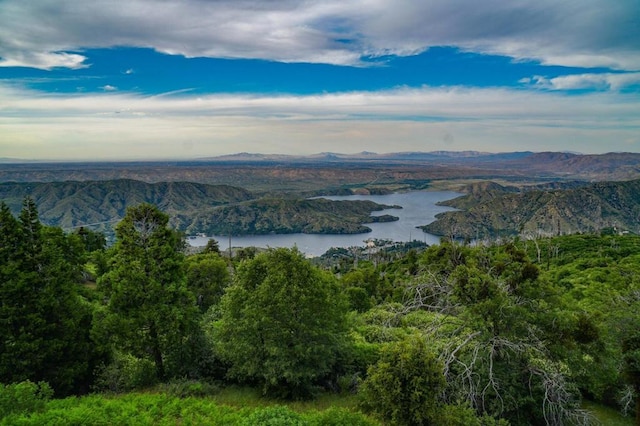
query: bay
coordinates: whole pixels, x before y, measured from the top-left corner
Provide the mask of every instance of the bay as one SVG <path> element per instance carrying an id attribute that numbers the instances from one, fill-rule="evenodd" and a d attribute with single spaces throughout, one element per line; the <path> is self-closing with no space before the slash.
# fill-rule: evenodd
<path id="1" fill-rule="evenodd" d="M 449 207 L 435 205 L 436 203 L 458 197 L 460 193 L 449 191 L 415 191 L 410 192 L 375 195 L 330 196 L 322 197 L 333 200 L 368 200 L 387 205 L 399 205 L 403 209 L 391 209 L 375 212 L 373 216 L 387 214 L 398 217 L 399 221 L 367 224 L 365 225 L 373 230 L 367 233 L 343 235 L 339 234 L 277 234 L 261 235 L 227 236 L 216 235 L 191 237 L 188 241 L 192 246 L 204 246 L 211 237 L 218 241 L 221 250 L 228 249 L 229 245 L 233 247 L 296 247 L 308 256 L 320 256 L 332 247 L 341 247 L 346 248 L 356 246 L 360 247 L 365 246 L 367 239 L 385 239 L 397 242 L 406 242 L 414 240 L 422 241 L 428 244 L 437 244 L 441 237 L 424 232 L 416 227 L 430 223 L 435 220 L 435 215 L 442 212 L 454 210 Z"/>

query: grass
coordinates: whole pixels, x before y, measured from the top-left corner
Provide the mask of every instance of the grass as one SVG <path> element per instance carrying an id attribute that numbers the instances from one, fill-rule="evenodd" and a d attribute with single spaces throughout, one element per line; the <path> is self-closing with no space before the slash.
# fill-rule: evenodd
<path id="1" fill-rule="evenodd" d="M 626 417 L 616 410 L 607 406 L 588 401 L 583 401 L 583 408 L 593 413 L 595 417 L 602 425 L 611 426 L 634 426 L 635 423 L 632 414 Z"/>

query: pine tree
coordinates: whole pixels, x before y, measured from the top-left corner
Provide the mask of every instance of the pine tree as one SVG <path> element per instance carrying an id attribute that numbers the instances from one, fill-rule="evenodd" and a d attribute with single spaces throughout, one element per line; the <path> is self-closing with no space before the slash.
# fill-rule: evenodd
<path id="1" fill-rule="evenodd" d="M 196 326 L 196 309 L 193 296 L 186 287 L 184 268 L 183 242 L 179 233 L 168 228 L 168 216 L 151 204 L 142 204 L 128 209 L 123 219 L 116 228 L 116 242 L 111 270 L 100 279 L 99 284 L 109 298 L 105 325 L 113 337 L 116 347 L 129 352 L 138 357 L 151 359 L 155 364 L 157 379 L 166 378 L 166 360 L 171 353 L 179 353 L 182 344 L 191 334 Z"/>
<path id="2" fill-rule="evenodd" d="M 25 380 L 48 381 L 59 395 L 85 390 L 91 377 L 93 349 L 89 336 L 91 325 L 91 309 L 77 294 L 75 281 L 77 266 L 68 261 L 71 257 L 62 250 L 67 246 L 66 236 L 58 229 L 42 227 L 35 202 L 27 197 L 17 221 L 5 205 L 0 206 L 0 237 L 1 241 L 0 294 L 0 381 L 7 383 Z"/>

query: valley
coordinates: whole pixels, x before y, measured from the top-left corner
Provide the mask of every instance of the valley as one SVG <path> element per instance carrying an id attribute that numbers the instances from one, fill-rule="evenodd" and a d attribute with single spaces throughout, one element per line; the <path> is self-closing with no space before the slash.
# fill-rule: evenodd
<path id="1" fill-rule="evenodd" d="M 306 156 L 243 154 L 189 161 L 116 163 L 0 163 L 0 198 L 16 213 L 27 195 L 39 206 L 43 223 L 68 229 L 84 226 L 111 234 L 114 225 L 123 215 L 127 207 L 144 202 L 156 205 L 169 214 L 171 226 L 187 234 L 249 235 L 303 233 L 318 234 L 349 234 L 370 232 L 367 223 L 394 221 L 394 214 L 372 217 L 372 213 L 386 207 L 369 202 L 342 202 L 308 199 L 316 196 L 388 194 L 394 192 L 450 190 L 466 193 L 463 197 L 443 203 L 460 211 L 441 214 L 435 222 L 420 224 L 423 231 L 438 235 L 465 238 L 494 238 L 499 236 L 540 233 L 555 235 L 563 233 L 588 232 L 610 227 L 638 233 L 638 179 L 640 175 L 640 155 L 629 153 L 590 155 L 521 152 L 498 154 L 438 151 L 382 154 L 367 153 Z"/>

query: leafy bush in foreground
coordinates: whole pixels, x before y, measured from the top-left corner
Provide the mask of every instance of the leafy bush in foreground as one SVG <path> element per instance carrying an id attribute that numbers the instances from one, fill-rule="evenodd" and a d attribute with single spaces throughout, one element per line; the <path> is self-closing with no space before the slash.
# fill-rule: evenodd
<path id="1" fill-rule="evenodd" d="M 27 414 L 43 410 L 47 402 L 53 395 L 53 389 L 45 382 L 36 383 L 29 381 L 24 381 L 19 383 L 6 385 L 0 383 L 0 419 L 4 418 L 11 414 Z"/>

